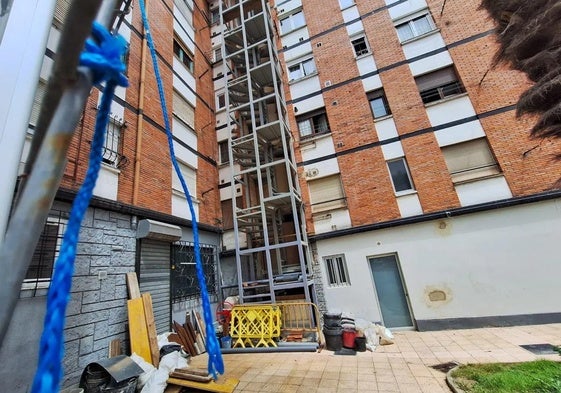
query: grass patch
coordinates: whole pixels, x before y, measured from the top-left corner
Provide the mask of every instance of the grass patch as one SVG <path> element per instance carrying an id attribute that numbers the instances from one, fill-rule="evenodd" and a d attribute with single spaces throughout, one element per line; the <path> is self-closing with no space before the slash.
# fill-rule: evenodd
<path id="1" fill-rule="evenodd" d="M 561 363 L 547 360 L 538 360 L 532 362 L 514 363 L 474 364 L 461 366 L 451 374 L 459 387 L 470 393 L 561 393 Z"/>

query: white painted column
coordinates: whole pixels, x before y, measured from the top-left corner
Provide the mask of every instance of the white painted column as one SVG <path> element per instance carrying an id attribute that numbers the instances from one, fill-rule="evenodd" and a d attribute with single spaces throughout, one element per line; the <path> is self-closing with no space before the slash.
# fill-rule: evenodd
<path id="1" fill-rule="evenodd" d="M 1 88 L 0 93 L 0 154 L 3 164 L 0 173 L 0 239 L 4 237 L 14 190 L 19 164 L 28 127 L 28 122 L 39 77 L 56 2 L 56 0 L 14 0 L 6 27 L 0 46 L 0 84 Z"/>

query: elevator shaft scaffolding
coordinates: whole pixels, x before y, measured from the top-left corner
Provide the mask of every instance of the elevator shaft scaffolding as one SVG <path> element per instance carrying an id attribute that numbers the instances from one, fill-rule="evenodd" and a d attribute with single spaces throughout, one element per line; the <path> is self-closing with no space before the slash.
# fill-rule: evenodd
<path id="1" fill-rule="evenodd" d="M 311 301 L 313 286 L 310 276 L 309 255 L 305 227 L 303 204 L 297 176 L 297 170 L 288 121 L 282 81 L 282 74 L 275 42 L 275 29 L 268 0 L 225 0 L 220 3 L 220 20 L 223 30 L 222 57 L 223 74 L 228 76 L 225 89 L 226 110 L 229 136 L 228 140 L 231 176 L 236 260 L 240 301 L 244 303 L 251 302 L 274 302 L 282 294 L 296 295 L 307 301 Z"/>

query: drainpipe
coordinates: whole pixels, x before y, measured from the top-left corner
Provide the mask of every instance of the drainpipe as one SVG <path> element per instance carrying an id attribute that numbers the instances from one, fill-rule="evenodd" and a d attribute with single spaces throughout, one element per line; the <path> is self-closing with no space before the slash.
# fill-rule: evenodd
<path id="1" fill-rule="evenodd" d="M 139 94 L 138 104 L 137 129 L 135 161 L 133 180 L 133 188 L 132 205 L 136 206 L 138 202 L 138 195 L 140 183 L 141 156 L 142 146 L 142 137 L 144 117 L 143 115 L 146 71 L 146 61 L 147 43 L 145 26 L 143 25 L 142 29 L 143 33 L 143 36 L 141 48 L 141 67 L 140 71 Z M 145 4 L 146 10 L 148 7 L 148 0 L 146 0 Z"/>

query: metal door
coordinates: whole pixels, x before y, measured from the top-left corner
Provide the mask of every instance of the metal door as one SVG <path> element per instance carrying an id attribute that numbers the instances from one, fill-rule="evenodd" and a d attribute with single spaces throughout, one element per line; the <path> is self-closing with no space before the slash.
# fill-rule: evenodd
<path id="1" fill-rule="evenodd" d="M 376 291 L 384 325 L 389 328 L 405 328 L 414 326 L 407 298 L 407 294 L 400 273 L 396 255 L 386 255 L 384 256 L 370 257 L 369 260 L 373 276 Z"/>
<path id="2" fill-rule="evenodd" d="M 157 333 L 159 334 L 170 331 L 171 306 L 170 293 L 170 268 L 171 264 L 170 259 L 170 243 L 148 239 L 141 239 L 141 245 L 139 279 L 139 286 L 141 294 L 147 292 L 151 294 Z"/>

